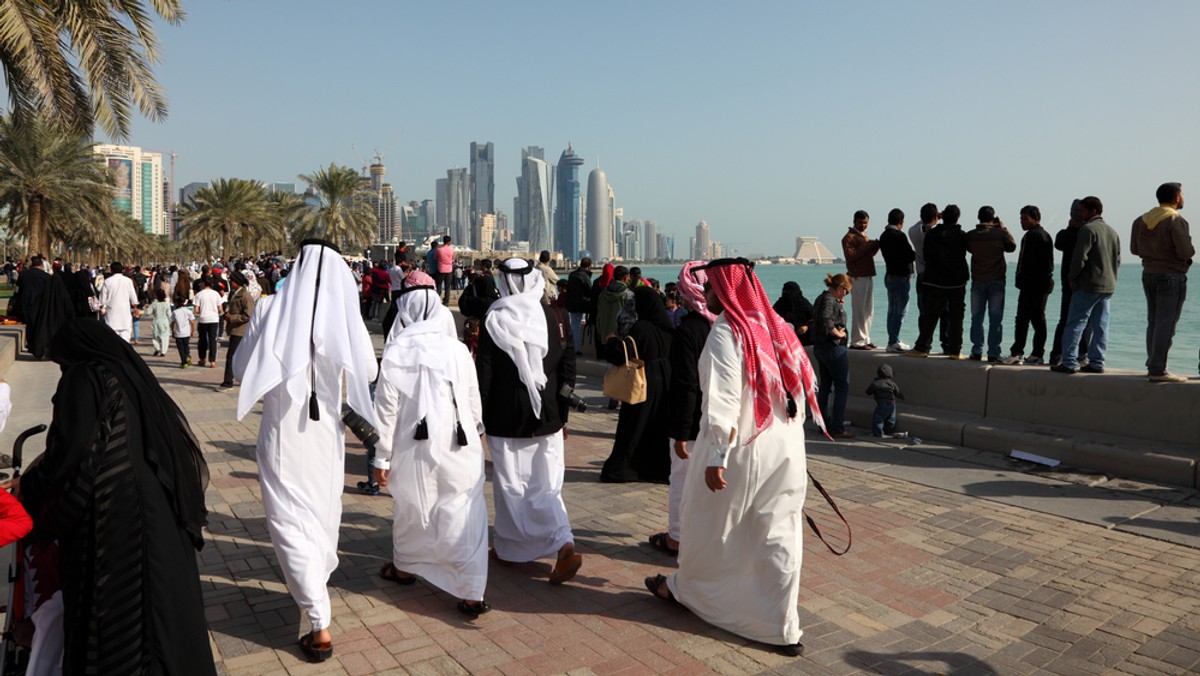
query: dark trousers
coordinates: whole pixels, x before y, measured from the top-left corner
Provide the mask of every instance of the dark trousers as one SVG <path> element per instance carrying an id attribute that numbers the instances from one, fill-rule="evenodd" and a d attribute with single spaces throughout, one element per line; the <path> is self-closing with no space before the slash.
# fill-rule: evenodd
<path id="1" fill-rule="evenodd" d="M 1147 320 L 1146 345 L 1148 358 L 1146 364 L 1150 375 L 1161 375 L 1167 371 L 1167 356 L 1172 345 L 1174 333 L 1186 299 L 1187 281 L 1185 273 L 1143 273 L 1142 281 L 1147 303 Z"/>
<path id="2" fill-rule="evenodd" d="M 1060 315 L 1052 343 L 1049 361 L 1053 364 L 1061 362 L 1062 354 L 1062 340 L 1067 321 L 1072 295 L 1072 291 L 1068 283 L 1064 279 L 1061 297 Z M 1079 347 L 1079 355 L 1086 355 L 1091 339 L 1091 329 L 1088 325 L 1084 330 Z"/>
<path id="3" fill-rule="evenodd" d="M 827 430 L 831 435 L 844 431 L 845 410 L 849 392 L 849 360 L 847 347 L 830 343 L 818 343 L 813 346 L 813 351 L 818 367 L 818 405 Z M 830 404 L 831 394 L 833 398 L 832 408 Z"/>
<path id="4" fill-rule="evenodd" d="M 224 376 L 221 385 L 230 387 L 233 387 L 233 359 L 237 348 L 242 338 L 243 337 L 230 334 L 229 339 L 229 344 L 225 355 Z"/>
<path id="5" fill-rule="evenodd" d="M 440 291 L 443 291 L 444 295 L 444 304 L 449 305 L 451 293 L 452 273 L 450 272 L 445 273 L 439 272 L 436 275 L 436 282 Z"/>
<path id="6" fill-rule="evenodd" d="M 215 363 L 217 354 L 217 339 L 218 323 L 197 323 L 198 341 L 198 354 L 199 362 L 202 364 L 206 361 Z"/>
<path id="7" fill-rule="evenodd" d="M 914 289 L 916 295 L 917 305 L 918 331 L 919 329 L 920 316 L 923 314 L 926 302 L 926 293 L 923 281 L 924 274 L 918 273 L 915 278 Z M 944 306 L 939 323 L 939 339 L 941 344 L 946 344 L 946 320 L 948 316 Z"/>
<path id="8" fill-rule="evenodd" d="M 951 355 L 961 353 L 963 337 L 963 323 L 965 311 L 966 287 L 947 288 L 925 285 L 925 305 L 919 320 L 920 333 L 914 349 L 923 352 L 931 351 L 933 331 L 940 323 L 944 332 L 941 336 L 941 345 L 944 353 Z"/>
<path id="9" fill-rule="evenodd" d="M 177 349 L 180 355 L 181 364 L 187 364 L 190 360 L 190 337 L 177 337 L 175 341 Z"/>
<path id="10" fill-rule="evenodd" d="M 1032 324 L 1034 333 L 1031 357 L 1043 358 L 1047 331 L 1047 326 L 1045 310 L 1049 295 L 1049 291 L 1021 289 L 1018 296 L 1014 342 L 1010 350 L 1011 355 L 1024 355 L 1029 325 Z"/>
<path id="11" fill-rule="evenodd" d="M 896 426 L 896 408 L 894 400 L 877 400 L 873 416 L 873 427 L 872 432 L 873 436 L 880 437 L 886 434 L 894 434 Z"/>

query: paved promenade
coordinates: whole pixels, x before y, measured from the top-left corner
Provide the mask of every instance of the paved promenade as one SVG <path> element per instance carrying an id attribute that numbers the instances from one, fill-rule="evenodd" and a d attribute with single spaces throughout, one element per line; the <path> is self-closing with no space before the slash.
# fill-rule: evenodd
<path id="1" fill-rule="evenodd" d="M 576 580 L 558 588 L 546 584 L 551 561 L 490 569 L 487 597 L 495 610 L 472 622 L 454 610 L 455 599 L 422 583 L 405 588 L 379 579 L 376 571 L 390 557 L 390 497 L 363 497 L 353 488 L 365 469 L 364 451 L 356 444 L 348 451 L 340 566 L 330 582 L 334 611 L 335 659 L 317 666 L 303 662 L 294 643 L 307 626 L 283 585 L 263 520 L 253 449 L 259 415 L 235 421 L 236 391 L 217 391 L 221 369 L 178 369 L 174 358 L 146 358 L 169 392 L 182 405 L 204 446 L 211 471 L 209 543 L 199 556 L 214 653 L 224 674 L 397 673 L 436 674 L 477 673 L 530 674 L 688 673 L 1079 674 L 1085 673 L 1180 674 L 1200 670 L 1200 501 L 1194 492 L 1070 473 L 1042 475 L 997 456 L 951 447 L 862 440 L 836 444 L 809 439 L 810 468 L 833 494 L 854 528 L 851 553 L 836 558 L 806 529 L 801 609 L 806 655 L 792 659 L 704 624 L 680 607 L 657 600 L 643 589 L 643 577 L 673 569 L 675 561 L 649 547 L 645 539 L 666 526 L 666 486 L 598 484 L 599 465 L 609 452 L 616 413 L 599 409 L 573 418 L 568 444 L 565 498 L 585 565 Z M 48 418 L 56 365 L 22 360 L 9 371 L 18 410 L 0 442 L 8 443 L 24 423 Z M 845 531 L 814 490 L 807 508 L 837 545 Z M 598 404 L 597 379 L 589 378 L 582 392 Z"/>

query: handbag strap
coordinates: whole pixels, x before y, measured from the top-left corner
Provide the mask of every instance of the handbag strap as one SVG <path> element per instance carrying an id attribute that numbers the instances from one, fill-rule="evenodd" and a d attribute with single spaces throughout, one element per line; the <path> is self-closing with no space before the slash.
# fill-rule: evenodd
<path id="1" fill-rule="evenodd" d="M 845 554 L 850 550 L 852 542 L 852 533 L 850 525 L 830 495 L 827 491 L 811 472 L 807 472 L 808 476 L 811 480 L 816 488 L 832 508 L 833 510 L 846 526 L 847 534 L 847 543 L 844 549 L 840 552 L 833 548 L 824 537 L 812 517 L 807 514 L 804 515 L 807 522 L 818 538 L 834 555 L 841 556 Z"/>
<path id="2" fill-rule="evenodd" d="M 623 347 L 626 340 L 633 345 L 634 359 L 636 360 L 640 360 L 640 357 L 638 353 L 636 341 L 630 336 L 625 336 L 623 339 Z M 626 361 L 628 361 L 628 357 L 626 352 Z"/>

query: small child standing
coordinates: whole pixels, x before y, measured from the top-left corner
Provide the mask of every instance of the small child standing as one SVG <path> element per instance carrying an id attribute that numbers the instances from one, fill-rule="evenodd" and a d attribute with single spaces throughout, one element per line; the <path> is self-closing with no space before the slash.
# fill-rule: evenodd
<path id="1" fill-rule="evenodd" d="M 886 364 L 879 366 L 876 379 L 866 388 L 866 394 L 875 398 L 876 406 L 873 416 L 873 436 L 878 437 L 894 434 L 896 425 L 896 409 L 895 400 L 905 398 L 898 385 L 894 382 L 892 368 Z"/>
<path id="2" fill-rule="evenodd" d="M 187 299 L 180 297 L 176 297 L 176 309 L 171 314 L 172 331 L 181 360 L 180 368 L 185 368 L 191 363 L 190 356 L 190 339 L 194 331 L 196 318 L 192 309 L 185 305 Z"/>
<path id="3" fill-rule="evenodd" d="M 153 336 L 154 356 L 166 356 L 169 346 L 171 334 L 171 322 L 172 308 L 166 301 L 166 290 L 157 287 L 154 291 L 155 301 L 150 304 L 145 316 L 149 318 L 152 324 Z"/>

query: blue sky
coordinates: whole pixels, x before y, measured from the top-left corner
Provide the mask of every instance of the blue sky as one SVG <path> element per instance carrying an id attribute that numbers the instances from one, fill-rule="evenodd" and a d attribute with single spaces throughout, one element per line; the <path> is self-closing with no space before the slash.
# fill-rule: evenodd
<path id="1" fill-rule="evenodd" d="M 161 125 L 137 120 L 130 143 L 177 154 L 176 185 L 228 176 L 288 182 L 331 161 L 357 167 L 379 149 L 401 200 L 433 198 L 435 179 L 467 163 L 471 140 L 495 143 L 497 204 L 510 214 L 522 146 L 543 146 L 550 161 L 571 142 L 590 170 L 600 160 L 627 219 L 652 219 L 677 238 L 678 255 L 697 221 L 708 220 L 714 236 L 746 253 L 791 254 L 798 235 L 817 235 L 834 248 L 858 208 L 869 210 L 877 233 L 891 207 L 901 207 L 913 222 L 921 203 L 958 203 L 967 216 L 991 203 L 1013 229 L 1022 204 L 1038 204 L 1051 231 L 1063 226 L 1070 199 L 1094 193 L 1105 201 L 1105 217 L 1124 235 L 1135 216 L 1152 206 L 1155 186 L 1170 179 L 1198 186 L 1200 98 L 1194 70 L 1200 62 L 1200 3 L 1046 2 L 632 2 L 350 2 L 185 0 L 186 23 L 159 29 L 164 53 L 156 72 L 170 99 L 170 117 Z"/>

